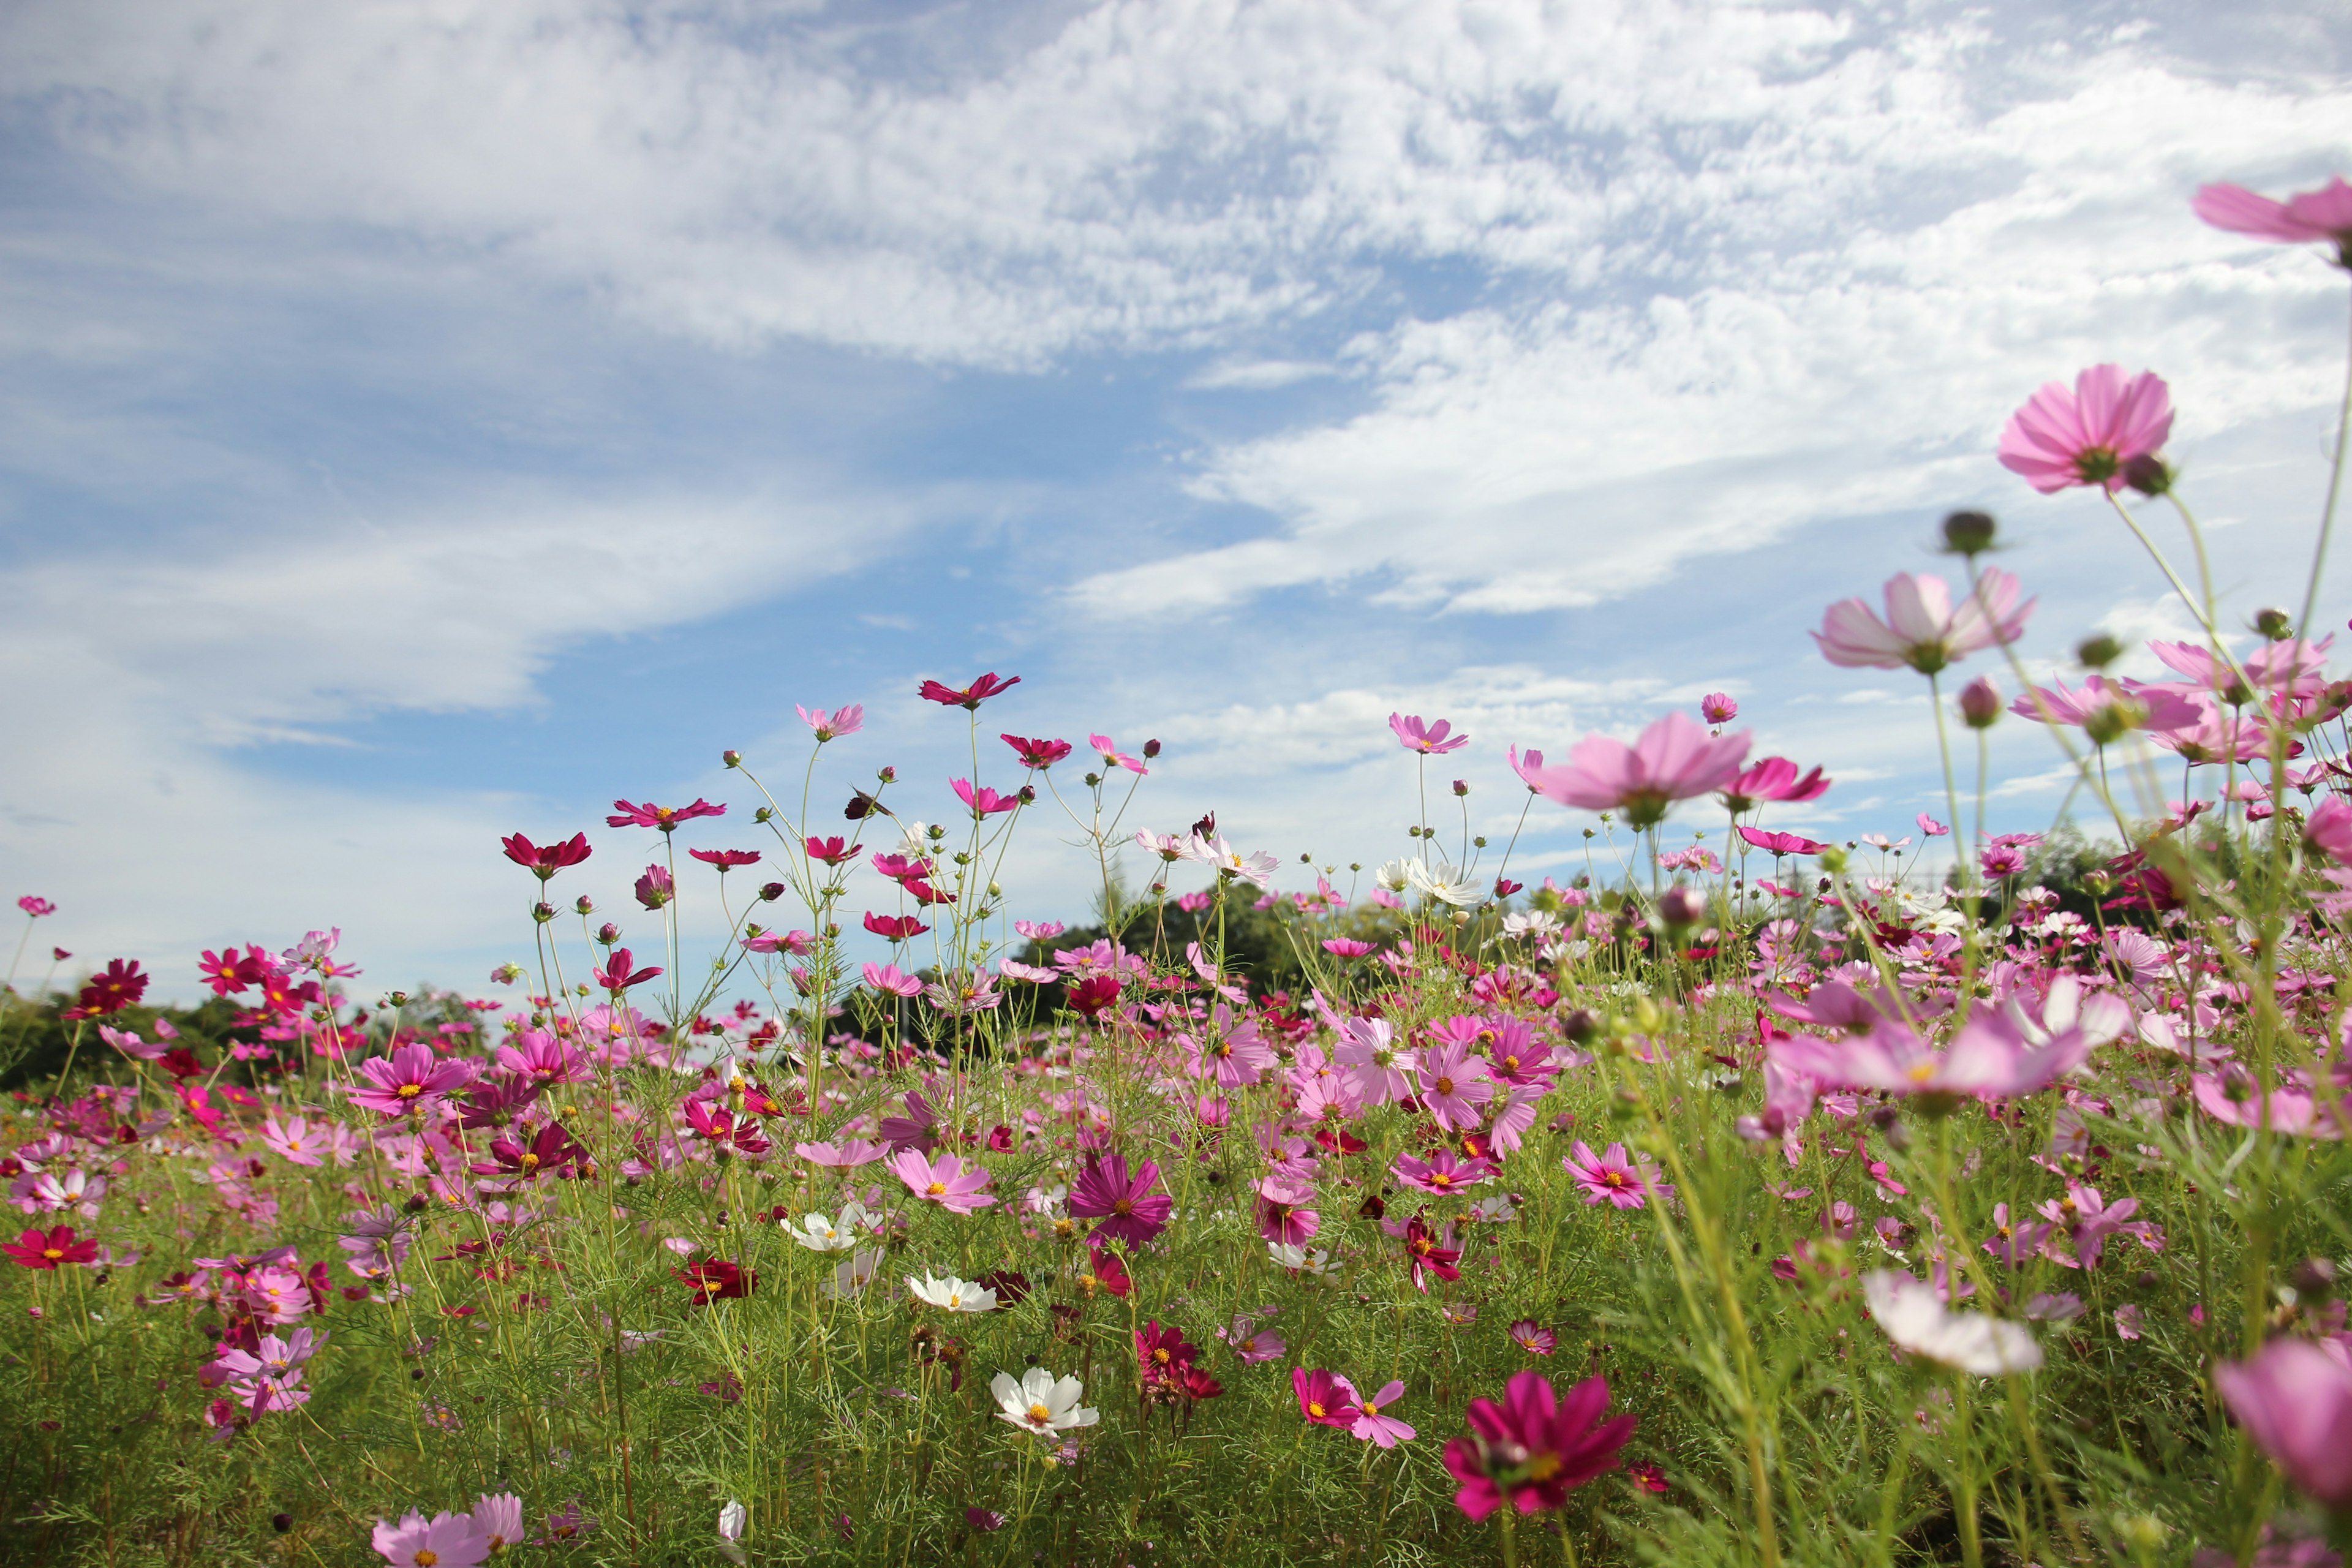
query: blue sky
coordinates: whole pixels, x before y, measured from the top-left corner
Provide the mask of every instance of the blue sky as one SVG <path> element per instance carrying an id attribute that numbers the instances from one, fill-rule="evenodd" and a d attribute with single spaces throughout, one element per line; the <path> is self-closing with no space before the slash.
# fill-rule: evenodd
<path id="1" fill-rule="evenodd" d="M 1019 672 L 993 729 L 1167 742 L 1136 825 L 1177 827 L 1213 806 L 1243 847 L 1370 864 L 1403 849 L 1414 775 L 1381 723 L 1391 708 L 1454 719 L 1475 742 L 1445 764 L 1499 837 L 1522 803 L 1501 751 L 1624 731 L 1713 688 L 1739 694 L 1759 742 L 1841 778 L 1805 825 L 1898 832 L 1938 796 L 1928 714 L 1913 681 L 1825 667 L 1806 636 L 1825 604 L 1920 568 L 1944 510 L 1990 505 L 2040 605 L 2028 647 L 2050 660 L 2097 626 L 2135 637 L 2187 627 L 2113 520 L 2082 498 L 2039 499 L 1990 459 L 2000 422 L 2040 383 L 2105 359 L 2166 374 L 2181 411 L 2174 446 L 2214 535 L 2230 615 L 2298 596 L 2342 364 L 2344 279 L 2313 257 L 2202 231 L 2185 202 L 2206 179 L 2298 189 L 2347 163 L 2347 20 L 2306 6 L 1562 5 L 431 4 L 178 4 L 21 5 L 0 21 L 0 633 L 12 743 L 0 756 L 0 889 L 58 900 L 47 933 L 82 954 L 141 956 L 184 995 L 196 947 L 340 923 L 373 983 L 465 982 L 523 950 L 528 879 L 496 856 L 499 833 L 590 831 L 599 851 L 579 885 L 616 906 L 650 837 L 601 826 L 614 796 L 750 800 L 717 766 L 724 747 L 796 777 L 806 748 L 791 705 L 866 702 L 870 728 L 827 753 L 828 798 L 890 763 L 931 817 L 964 745 L 961 717 L 914 700 L 917 680 Z M 1087 884 L 1065 833 L 1036 820 L 1006 878 L 1013 913 L 1078 917 Z M 2006 826 L 2042 827 L 2059 798 L 2045 740 L 2015 722 L 1996 732 Z M 1580 861 L 1581 817 L 1539 805 L 1521 864 Z"/>

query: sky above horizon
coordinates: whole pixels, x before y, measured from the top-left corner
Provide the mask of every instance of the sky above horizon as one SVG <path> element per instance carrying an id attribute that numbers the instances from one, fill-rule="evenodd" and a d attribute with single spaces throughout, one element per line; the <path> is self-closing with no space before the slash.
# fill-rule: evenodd
<path id="1" fill-rule="evenodd" d="M 0 631 L 13 745 L 0 750 L 0 893 L 56 900 L 37 939 L 155 969 L 159 995 L 193 997 L 197 949 L 341 926 L 361 994 L 425 981 L 467 988 L 530 948 L 532 883 L 496 841 L 588 832 L 596 857 L 556 883 L 654 934 L 626 895 L 656 836 L 603 825 L 613 799 L 728 802 L 698 847 L 762 847 L 730 747 L 794 799 L 811 743 L 793 707 L 865 703 L 867 729 L 824 750 L 816 824 L 887 763 L 909 816 L 953 819 L 947 779 L 970 772 L 965 715 L 916 700 L 922 679 L 1024 678 L 982 711 L 983 783 L 1018 782 L 997 731 L 1054 736 L 1165 744 L 1124 826 L 1176 830 L 1211 809 L 1241 849 L 1366 867 L 1406 850 L 1417 772 L 1385 727 L 1391 710 L 1452 720 L 1473 744 L 1429 765 L 1433 795 L 1466 778 L 1475 830 L 1507 838 L 1528 799 L 1504 762 L 1733 692 L 1756 750 L 1826 766 L 1838 786 L 1775 824 L 1846 837 L 1947 814 L 1922 681 L 1826 666 L 1808 636 L 1828 603 L 1931 570 L 1937 519 L 1959 505 L 1991 509 L 2036 608 L 2024 651 L 2047 668 L 2095 628 L 2136 641 L 2191 627 L 2114 516 L 2081 492 L 2043 499 L 1992 461 L 2001 423 L 2040 384 L 2107 360 L 2168 379 L 2185 489 L 2210 531 L 2226 616 L 2301 598 L 2345 365 L 2346 279 L 2314 252 L 2209 231 L 2187 209 L 2200 183 L 2302 190 L 2350 165 L 2352 6 L 2335 5 L 1048 3 L 118 3 L 27 1 L 0 17 Z M 1029 819 L 1003 874 L 1009 915 L 1084 920 L 1090 870 L 1051 811 Z M 2066 790 L 2047 737 L 2014 720 L 1993 731 L 1998 825 L 2044 829 Z M 1527 880 L 1583 868 L 1587 816 L 1536 802 L 1512 866 Z M 2317 622 L 2352 613 L 2341 551 Z M 869 871 L 846 908 L 889 908 Z"/>

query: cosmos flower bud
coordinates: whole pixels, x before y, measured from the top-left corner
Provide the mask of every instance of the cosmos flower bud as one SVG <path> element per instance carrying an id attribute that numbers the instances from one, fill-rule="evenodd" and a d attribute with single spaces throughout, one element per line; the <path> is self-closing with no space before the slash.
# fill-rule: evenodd
<path id="1" fill-rule="evenodd" d="M 1660 896 L 1658 909 L 1661 919 L 1670 927 L 1681 928 L 1696 924 L 1705 916 L 1706 905 L 1704 896 L 1685 885 L 1675 884 Z"/>
<path id="2" fill-rule="evenodd" d="M 877 779 L 881 784 L 887 784 L 897 782 L 897 775 L 894 767 L 886 765 L 877 772 Z"/>
<path id="3" fill-rule="evenodd" d="M 786 883 L 779 882 L 771 882 L 762 885 L 759 892 L 760 899 L 764 901 L 775 901 L 781 899 L 787 890 Z"/>
<path id="4" fill-rule="evenodd" d="M 1597 1034 L 1599 1027 L 1598 1019 L 1590 1011 L 1579 1008 L 1567 1014 L 1560 1021 L 1560 1029 L 1563 1037 L 1572 1044 L 1581 1045 L 1589 1041 Z"/>
<path id="5" fill-rule="evenodd" d="M 1465 797 L 1470 792 L 1470 787 L 1466 780 L 1457 779 L 1452 783 L 1452 789 L 1454 795 L 1458 797 Z"/>
<path id="6" fill-rule="evenodd" d="M 1156 759 L 1160 755 L 1162 749 L 1161 742 L 1155 738 L 1147 740 L 1142 748 L 1142 755 L 1147 760 Z"/>
<path id="7" fill-rule="evenodd" d="M 773 814 L 770 807 L 762 806 L 755 809 L 752 816 L 755 823 L 764 824 L 772 820 Z"/>
<path id="8" fill-rule="evenodd" d="M 1966 687 L 1959 695 L 1958 704 L 1964 721 L 1971 729 L 1983 730 L 1990 728 L 2000 717 L 2004 705 L 2003 694 L 1989 677 L 1979 677 Z"/>
<path id="9" fill-rule="evenodd" d="M 1949 513 L 1943 521 L 1942 530 L 1946 549 L 1951 552 L 1969 557 L 1993 548 L 1997 531 L 1996 520 L 1990 514 L 1979 510 L 1965 510 Z"/>
<path id="10" fill-rule="evenodd" d="M 2315 1302 L 2327 1300 L 2334 1293 L 2336 1268 L 2332 1260 L 2324 1257 L 2314 1256 L 2306 1258 L 2289 1274 L 2288 1280 L 2301 1300 Z"/>
<path id="11" fill-rule="evenodd" d="M 622 933 L 618 926 L 611 922 L 606 922 L 599 928 L 594 938 L 600 944 L 610 946 L 618 942 Z"/>
<path id="12" fill-rule="evenodd" d="M 2254 628 L 2270 641 L 2277 642 L 2288 640 L 2293 635 L 2291 619 L 2284 610 L 2277 608 L 2265 608 L 2256 612 L 2253 620 Z"/>
<path id="13" fill-rule="evenodd" d="M 384 1005 L 389 1007 L 396 1008 L 404 1006 L 410 998 L 404 991 L 393 991 L 387 997 Z"/>
<path id="14" fill-rule="evenodd" d="M 2143 496 L 2155 497 L 2168 493 L 2171 487 L 2173 477 L 2165 462 L 2152 452 L 2132 458 L 2122 468 L 2122 477 L 2125 484 Z"/>
<path id="15" fill-rule="evenodd" d="M 575 901 L 575 912 L 583 916 L 593 913 L 594 910 L 593 900 L 585 895 L 582 895 Z"/>
<path id="16" fill-rule="evenodd" d="M 2099 634 L 2084 640 L 2076 647 L 2075 655 L 2077 661 L 2087 668 L 2095 669 L 2104 668 L 2121 656 L 2123 650 L 2116 639 L 2105 634 Z"/>
<path id="17" fill-rule="evenodd" d="M 545 902 L 540 902 L 535 905 L 532 911 L 534 921 L 539 923 L 548 923 L 555 918 L 556 912 L 552 906 Z"/>
<path id="18" fill-rule="evenodd" d="M 740 752 L 730 749 L 722 752 L 722 762 L 725 767 L 731 769 L 737 768 L 740 762 Z"/>

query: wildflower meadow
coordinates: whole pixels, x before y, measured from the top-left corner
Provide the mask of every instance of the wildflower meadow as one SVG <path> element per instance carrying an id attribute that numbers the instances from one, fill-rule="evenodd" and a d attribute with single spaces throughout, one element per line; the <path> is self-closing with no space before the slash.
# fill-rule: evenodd
<path id="1" fill-rule="evenodd" d="M 2334 677 L 2321 584 L 2345 457 L 2340 429 L 2305 600 L 2233 627 L 2216 615 L 2217 557 L 2165 453 L 2176 396 L 2158 370 L 2055 366 L 1987 455 L 2023 480 L 2011 517 L 1953 513 L 1937 563 L 1821 610 L 1822 658 L 1927 684 L 1943 806 L 1836 844 L 1774 825 L 1838 785 L 1711 696 L 1632 738 L 1478 735 L 1526 785 L 1525 813 L 1598 812 L 1582 870 L 1523 887 L 1507 841 L 1472 836 L 1450 772 L 1473 738 L 1434 715 L 1390 719 L 1423 806 L 1404 839 L 1326 864 L 1159 816 L 1152 742 L 1008 733 L 993 720 L 1017 673 L 923 684 L 936 722 L 970 731 L 966 776 L 907 780 L 857 763 L 863 708 L 804 709 L 806 755 L 728 755 L 724 801 L 614 801 L 625 865 L 570 823 L 527 824 L 482 853 L 512 862 L 517 962 L 450 992 L 374 990 L 332 929 L 190 954 L 209 1001 L 154 1007 L 142 967 L 54 948 L 70 888 L 25 895 L 0 1046 L 13 1084 L 0 1173 L 22 1221 L 0 1252 L 0 1387 L 9 1404 L 0 1559 L 98 1564 L 2335 1564 L 2352 1536 L 2352 681 Z M 2172 591 L 2202 636 L 2153 647 L 2169 679 L 2111 677 L 2123 648 L 2094 635 L 2054 673 L 2021 661 L 2035 587 L 2000 562 L 2039 496 L 2083 486 L 2110 502 L 2117 560 Z M 2284 200 L 2210 184 L 2195 216 L 2352 270 L 2352 185 Z M 2041 729 L 2071 784 L 2050 834 L 1986 833 L 1991 726 Z M 1028 919 L 1019 846 L 1039 832 L 1083 840 L 1099 879 L 1088 925 Z"/>

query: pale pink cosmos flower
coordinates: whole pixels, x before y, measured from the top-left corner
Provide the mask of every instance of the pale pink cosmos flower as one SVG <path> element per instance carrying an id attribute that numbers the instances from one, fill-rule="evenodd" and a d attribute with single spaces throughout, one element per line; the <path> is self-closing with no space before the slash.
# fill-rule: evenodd
<path id="1" fill-rule="evenodd" d="M 429 1047 L 421 1042 L 412 1042 L 394 1050 L 388 1058 L 371 1058 L 359 1064 L 360 1071 L 370 1082 L 349 1091 L 352 1101 L 387 1115 L 420 1113 L 436 1107 L 446 1097 L 473 1080 L 478 1068 L 471 1062 L 437 1060 Z"/>
<path id="2" fill-rule="evenodd" d="M 2191 205 L 2195 215 L 2211 226 L 2227 231 L 2284 243 L 2324 242 L 2338 246 L 2337 264 L 2352 268 L 2352 188 L 2339 174 L 2320 189 L 2298 194 L 2281 203 L 2234 184 L 2218 184 L 2201 186 Z"/>
<path id="3" fill-rule="evenodd" d="M 1828 607 L 1822 630 L 1811 634 L 1828 662 L 1845 668 L 1896 668 L 1906 666 L 1931 676 L 1966 655 L 2018 638 L 2036 600 L 2017 605 L 2020 584 L 2012 574 L 1990 567 L 1981 574 L 1982 596 L 1970 590 L 1955 607 L 1950 588 L 1939 576 L 1899 573 L 1884 585 L 1885 617 L 1883 621 L 1862 598 L 1848 599 Z"/>
<path id="4" fill-rule="evenodd" d="M 1410 1155 L 1399 1155 L 1391 1167 L 1391 1174 L 1403 1184 L 1443 1196 L 1487 1182 L 1496 1174 L 1492 1166 L 1482 1159 L 1461 1161 L 1448 1149 L 1437 1149 L 1426 1162 Z"/>
<path id="5" fill-rule="evenodd" d="M 1139 775 L 1148 774 L 1149 769 L 1140 758 L 1119 752 L 1109 737 L 1103 734 L 1090 734 L 1089 742 L 1100 756 L 1105 767 L 1120 767 Z"/>
<path id="6" fill-rule="evenodd" d="M 2284 1337 L 2272 1340 L 2251 1361 L 2216 1365 L 2213 1373 L 2215 1386 L 2246 1431 L 2297 1487 L 2332 1511 L 2352 1510 L 2352 1372 L 2340 1340 L 2319 1344 Z"/>
<path id="7" fill-rule="evenodd" d="M 1607 736 L 1591 736 L 1576 744 L 1567 763 L 1538 771 L 1540 795 L 1561 804 L 1584 809 L 1622 811 L 1633 828 L 1647 828 L 1663 819 L 1674 803 L 1717 790 L 1738 775 L 1752 739 L 1749 731 L 1715 738 L 1681 713 L 1669 713 L 1649 726 L 1633 746 Z"/>
<path id="8" fill-rule="evenodd" d="M 1419 716 L 1407 716 L 1393 712 L 1389 717 L 1389 725 L 1405 749 L 1430 755 L 1445 754 L 1465 745 L 1469 737 L 1465 734 L 1453 733 L 1450 721 L 1442 719 L 1429 725 Z"/>
<path id="9" fill-rule="evenodd" d="M 968 1215 L 998 1201 L 985 1192 L 992 1178 L 987 1169 L 976 1165 L 967 1167 L 959 1156 L 948 1152 L 934 1162 L 919 1150 L 908 1149 L 892 1157 L 887 1163 L 918 1200 L 938 1204 L 951 1213 Z"/>
<path id="10" fill-rule="evenodd" d="M 1736 700 L 1727 693 L 1716 692 L 1702 696 L 1699 706 L 1702 718 L 1710 725 L 1727 724 L 1736 720 L 1740 710 Z"/>
<path id="11" fill-rule="evenodd" d="M 1193 1075 L 1212 1080 L 1221 1089 L 1237 1089 L 1257 1084 L 1261 1072 L 1278 1064 L 1278 1057 L 1265 1042 L 1255 1018 L 1244 1018 L 1238 1024 L 1231 1023 L 1231 1011 L 1221 1005 L 1216 1026 L 1221 1032 L 1217 1037 L 1204 1044 L 1195 1042 L 1189 1035 L 1178 1037 L 1191 1055 Z"/>
<path id="12" fill-rule="evenodd" d="M 2071 392 L 2063 383 L 2048 383 L 2012 416 L 1999 442 L 1999 461 L 2046 494 L 2074 486 L 2101 486 L 2111 493 L 2126 484 L 2126 469 L 2137 459 L 2156 455 L 2169 434 L 2173 416 L 2165 383 L 2150 371 L 2128 378 L 2118 365 L 2102 363 L 2081 372 Z"/>
<path id="13" fill-rule="evenodd" d="M 428 1521 L 422 1513 L 411 1510 L 395 1524 L 379 1520 L 373 1530 L 372 1545 L 394 1568 L 478 1568 L 489 1556 L 489 1542 L 470 1513 L 439 1513 Z"/>
<path id="14" fill-rule="evenodd" d="M 1937 837 L 1948 835 L 1950 830 L 1948 826 L 1940 823 L 1923 811 L 1916 816 L 1915 823 L 1927 837 Z"/>
<path id="15" fill-rule="evenodd" d="M 1364 1105 L 1379 1105 L 1411 1098 L 1413 1086 L 1409 1076 L 1415 1067 L 1415 1052 L 1396 1047 L 1393 1026 L 1386 1019 L 1350 1017 L 1342 1021 L 1332 1058 L 1341 1068 L 1341 1078 L 1350 1094 Z"/>
<path id="16" fill-rule="evenodd" d="M 1941 1049 L 1901 1023 L 1881 1019 L 1865 1034 L 1828 1040 L 1807 1037 L 1774 1039 L 1767 1047 L 1769 1058 L 1826 1087 L 1879 1090 L 1900 1094 L 1969 1095 L 1983 1099 L 2011 1098 L 2042 1089 L 2087 1058 L 2091 1046 L 2080 1026 L 2052 1036 L 2042 1044 L 2030 1044 L 2009 1018 L 1999 1013 L 1979 1013 L 1958 1029 L 1948 1046 Z"/>
<path id="17" fill-rule="evenodd" d="M 264 1116 L 261 1131 L 264 1142 L 274 1152 L 292 1163 L 309 1167 L 320 1167 L 329 1146 L 327 1139 L 314 1132 L 305 1117 L 292 1116 L 281 1121 L 273 1113 Z"/>
<path id="18" fill-rule="evenodd" d="M 854 1168 L 869 1163 L 887 1152 L 889 1147 L 887 1143 L 854 1138 L 836 1142 L 803 1142 L 793 1144 L 794 1153 L 813 1163 L 830 1168 Z"/>
<path id="19" fill-rule="evenodd" d="M 523 1505 L 519 1496 L 511 1493 L 480 1494 L 471 1516 L 494 1554 L 523 1543 Z"/>
<path id="20" fill-rule="evenodd" d="M 1540 794 L 1542 786 L 1543 752 L 1531 748 L 1522 755 L 1515 745 L 1507 752 L 1508 765 L 1524 782 L 1531 794 Z"/>
<path id="21" fill-rule="evenodd" d="M 869 962 L 863 966 L 863 976 L 867 985 L 878 992 L 910 998 L 919 994 L 923 988 L 922 982 L 916 976 L 906 974 L 891 964 L 878 964 Z"/>
<path id="22" fill-rule="evenodd" d="M 811 729 L 820 743 L 856 732 L 862 729 L 864 711 L 862 704 L 851 704 L 828 712 L 822 709 L 812 710 L 796 704 L 795 710 L 799 716 Z"/>
<path id="23" fill-rule="evenodd" d="M 1351 1436 L 1371 1442 L 1382 1448 L 1393 1448 L 1398 1442 L 1411 1440 L 1417 1436 L 1415 1428 L 1381 1412 L 1383 1408 L 1401 1400 L 1406 1391 L 1402 1381 L 1392 1381 L 1370 1397 L 1358 1395 L 1354 1419 L 1348 1428 Z"/>
<path id="24" fill-rule="evenodd" d="M 1476 1127 L 1483 1119 L 1483 1109 L 1493 1098 L 1494 1089 L 1486 1061 L 1472 1054 L 1466 1043 L 1455 1039 L 1422 1051 L 1416 1068 L 1422 1105 L 1440 1127 L 1461 1131 Z"/>
<path id="25" fill-rule="evenodd" d="M 1261 1179 L 1256 1188 L 1255 1216 L 1261 1237 L 1271 1245 L 1299 1247 L 1315 1237 L 1319 1229 L 1319 1212 L 1310 1206 L 1316 1194 L 1312 1184 L 1275 1175 Z"/>

